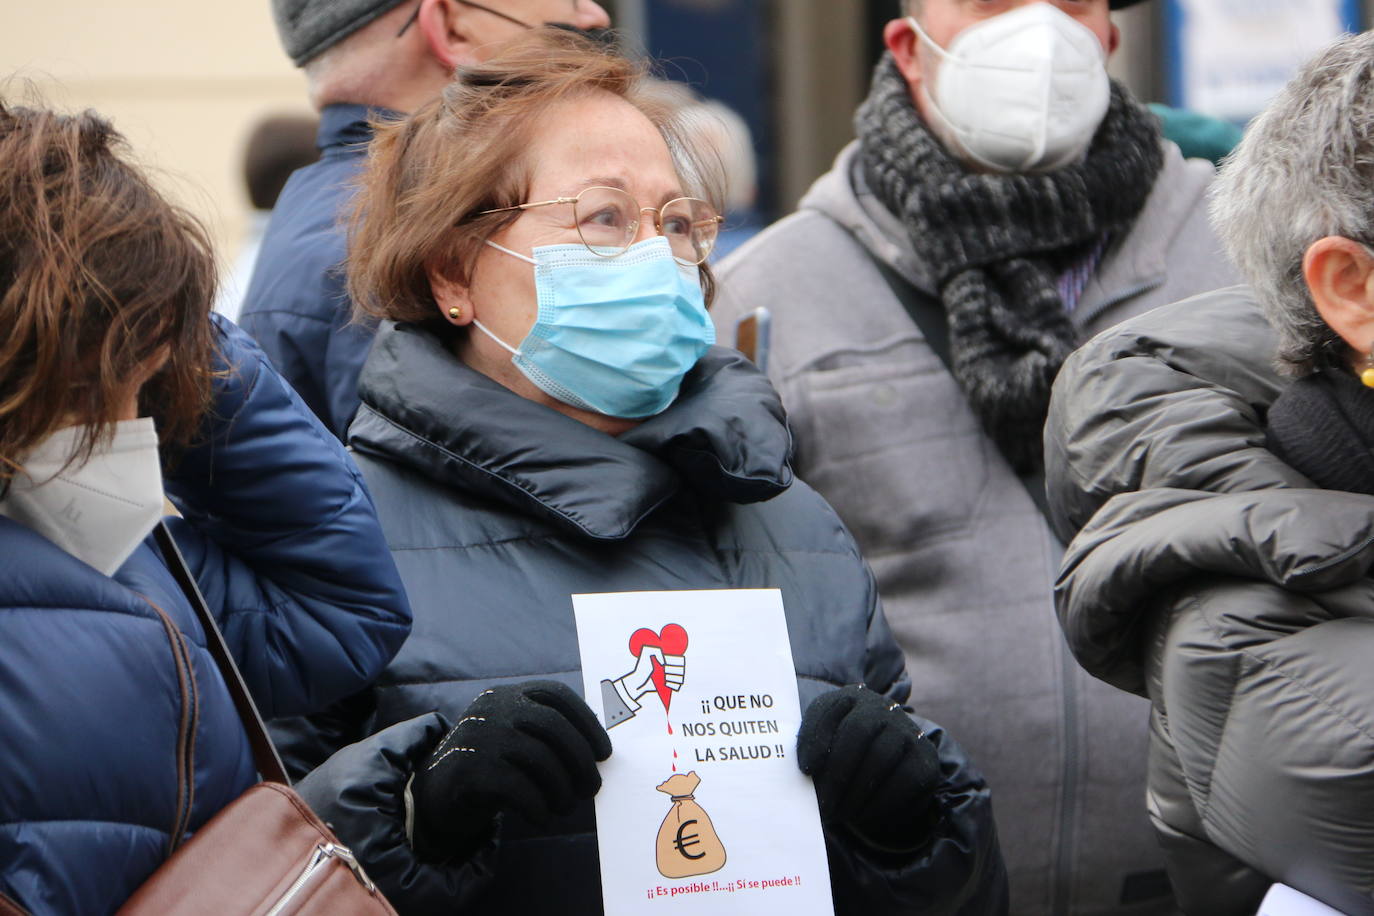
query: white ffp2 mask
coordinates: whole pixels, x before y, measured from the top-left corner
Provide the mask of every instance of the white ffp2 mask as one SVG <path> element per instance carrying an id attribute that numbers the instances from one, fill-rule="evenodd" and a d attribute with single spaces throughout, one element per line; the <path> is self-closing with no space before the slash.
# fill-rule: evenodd
<path id="1" fill-rule="evenodd" d="M 109 445 L 98 448 L 87 463 L 62 470 L 78 444 L 83 428 L 71 427 L 57 431 L 25 458 L 24 472 L 16 476 L 0 501 L 0 514 L 26 526 L 107 576 L 118 570 L 163 516 L 163 493 L 157 433 L 151 417 L 119 422 Z"/>
<path id="2" fill-rule="evenodd" d="M 964 29 L 945 50 L 935 43 L 912 17 L 908 18 L 924 47 L 921 89 L 925 96 L 934 131 L 956 157 L 995 172 L 1049 171 L 1073 162 L 1085 152 L 1110 103 L 1110 87 L 1103 48 L 1095 33 L 1050 3 L 1034 2 Z"/>

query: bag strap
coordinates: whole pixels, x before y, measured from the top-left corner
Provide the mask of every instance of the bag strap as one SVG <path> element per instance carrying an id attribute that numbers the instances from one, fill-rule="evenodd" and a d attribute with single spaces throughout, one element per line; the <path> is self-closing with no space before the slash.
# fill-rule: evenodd
<path id="1" fill-rule="evenodd" d="M 196 614 L 205 633 L 206 645 L 225 681 L 251 745 L 256 768 L 264 780 L 291 786 L 285 769 L 241 673 L 230 652 L 222 633 L 165 522 L 160 522 L 154 530 L 155 537 L 167 565 Z"/>
<path id="2" fill-rule="evenodd" d="M 914 286 L 861 243 L 860 248 L 867 253 L 880 274 L 921 332 L 927 344 L 940 359 L 949 373 L 954 374 L 950 347 L 947 317 L 941 304 L 932 298 L 920 294 Z M 1033 502 L 1047 522 L 1051 519 L 1046 492 L 1044 469 L 1036 469 L 1027 473 L 1017 473 L 1018 478 Z"/>

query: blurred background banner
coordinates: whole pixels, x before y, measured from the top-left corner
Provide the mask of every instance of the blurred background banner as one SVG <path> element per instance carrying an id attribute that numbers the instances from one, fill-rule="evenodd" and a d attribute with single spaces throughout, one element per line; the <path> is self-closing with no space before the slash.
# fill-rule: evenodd
<path id="1" fill-rule="evenodd" d="M 1241 123 L 1253 117 L 1277 93 L 1302 63 L 1343 33 L 1360 30 L 1362 17 L 1359 0 L 1167 0 L 1163 7 L 1164 29 L 1170 105 Z"/>

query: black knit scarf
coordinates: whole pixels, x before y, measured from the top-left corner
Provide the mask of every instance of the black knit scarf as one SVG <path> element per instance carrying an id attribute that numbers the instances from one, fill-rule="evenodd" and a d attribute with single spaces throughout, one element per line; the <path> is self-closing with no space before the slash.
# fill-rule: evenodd
<path id="1" fill-rule="evenodd" d="M 888 209 L 903 220 L 915 249 L 930 268 L 948 317 L 953 373 L 986 429 L 1021 472 L 1038 466 L 1051 385 L 1061 365 L 1077 344 L 1077 333 L 1057 290 L 1058 276 L 1095 245 L 1129 227 L 1146 201 L 1163 161 L 1160 136 L 1155 118 L 1113 82 L 1110 106 L 1083 161 L 1043 174 L 996 174 L 973 172 L 954 158 L 924 124 L 889 54 L 876 67 L 871 92 L 856 114 L 856 126 L 869 184 Z"/>
<path id="2" fill-rule="evenodd" d="M 1293 383 L 1269 408 L 1267 433 L 1268 447 L 1280 458 L 1323 488 L 1374 495 L 1374 390 L 1364 386 L 1352 372 L 1337 370 L 1324 370 Z"/>

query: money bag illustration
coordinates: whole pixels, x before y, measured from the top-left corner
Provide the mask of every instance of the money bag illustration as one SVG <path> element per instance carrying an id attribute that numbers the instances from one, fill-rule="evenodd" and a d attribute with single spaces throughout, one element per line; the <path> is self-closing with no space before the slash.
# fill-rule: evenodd
<path id="1" fill-rule="evenodd" d="M 701 779 L 693 772 L 675 775 L 655 788 L 671 797 L 672 805 L 658 831 L 656 847 L 657 868 L 666 878 L 680 878 L 710 873 L 722 868 L 726 861 L 726 852 L 707 813 L 693 798 Z"/>

